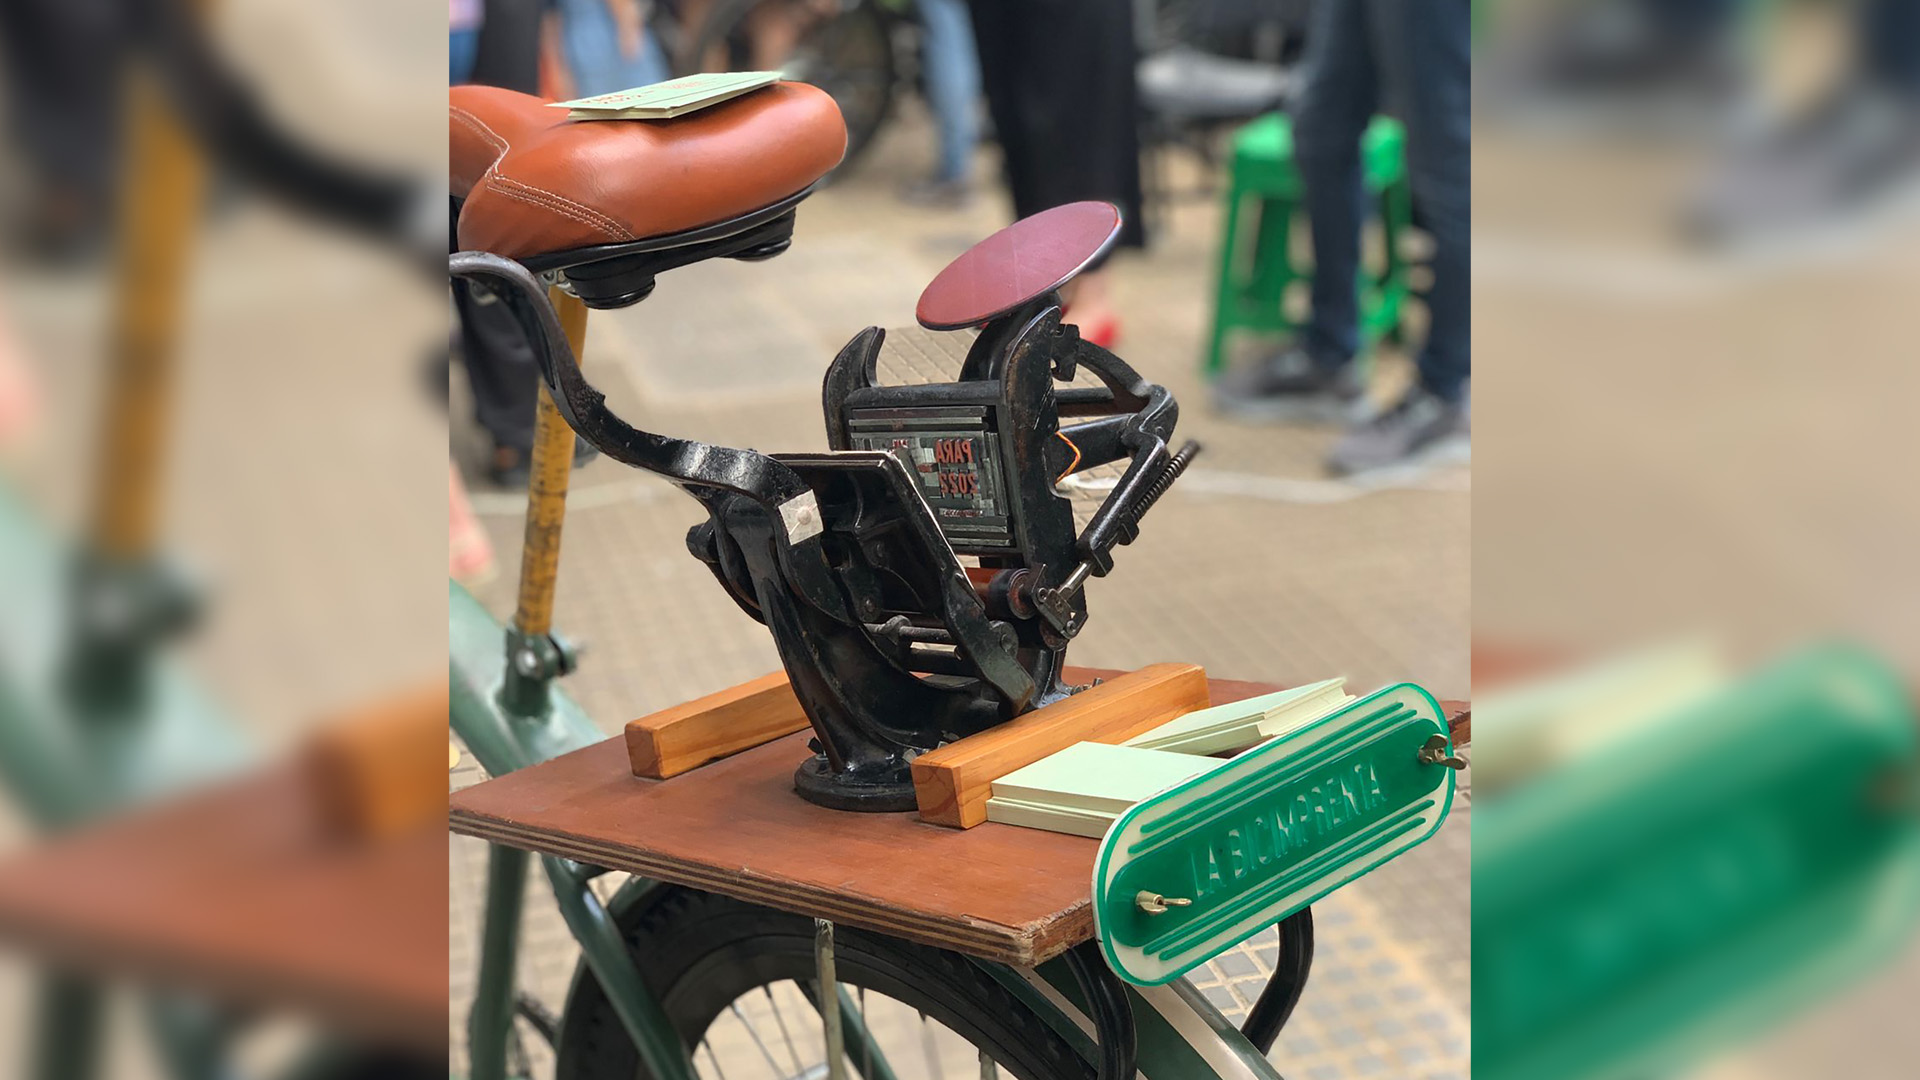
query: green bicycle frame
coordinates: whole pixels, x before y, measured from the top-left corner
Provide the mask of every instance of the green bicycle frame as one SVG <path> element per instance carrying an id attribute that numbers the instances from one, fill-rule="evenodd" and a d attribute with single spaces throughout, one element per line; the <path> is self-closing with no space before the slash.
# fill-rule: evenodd
<path id="1" fill-rule="evenodd" d="M 538 707 L 514 712 L 507 703 L 531 699 L 501 692 L 506 683 L 506 631 L 462 586 L 449 584 L 451 724 L 490 775 L 501 775 L 606 738 L 558 686 L 549 681 Z M 587 885 L 602 870 L 551 856 L 541 857 L 564 919 L 583 952 L 568 999 L 590 975 L 606 993 L 650 1073 L 659 1080 L 693 1080 L 692 1065 L 673 1025 L 645 985 L 616 928 L 622 914 L 661 884 L 638 876 L 627 881 L 604 906 Z M 1279 1080 L 1277 1071 L 1203 997 L 1184 982 L 1157 988 L 1127 987 L 1136 1022 L 1139 1072 L 1152 1080 Z M 514 968 L 529 852 L 493 845 L 490 853 L 481 963 L 468 1029 L 471 1080 L 506 1080 L 507 1035 L 513 1018 Z M 976 960 L 979 965 L 1030 1007 L 1090 1062 L 1098 1060 L 1078 985 L 1061 959 L 1032 970 Z M 892 1071 L 862 1025 L 858 1011 L 843 997 L 840 1006 L 852 1062 L 873 1064 L 865 1080 L 891 1080 Z"/>

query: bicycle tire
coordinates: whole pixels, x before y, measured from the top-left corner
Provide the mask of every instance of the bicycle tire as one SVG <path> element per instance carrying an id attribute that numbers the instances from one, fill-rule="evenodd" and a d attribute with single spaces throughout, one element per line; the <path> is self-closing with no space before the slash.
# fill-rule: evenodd
<path id="1" fill-rule="evenodd" d="M 893 112 L 898 91 L 898 59 L 894 51 L 892 18 L 872 0 L 858 0 L 802 34 L 799 48 L 803 52 L 811 45 L 818 47 L 820 26 L 834 28 L 851 44 L 864 48 L 874 67 L 854 72 L 832 67 L 800 73 L 802 79 L 828 92 L 840 108 L 848 129 L 847 153 L 835 172 L 850 169 L 864 155 Z M 723 48 L 726 68 L 740 69 L 747 60 L 734 56 L 745 21 L 755 8 L 771 0 L 719 0 L 707 13 L 699 27 L 673 59 L 677 77 L 706 70 L 705 60 Z"/>
<path id="2" fill-rule="evenodd" d="M 643 978 L 688 1047 L 697 1046 L 710 1024 L 744 994 L 779 981 L 810 979 L 814 973 L 814 920 L 683 887 L 664 887 L 618 916 L 622 936 Z M 836 967 L 842 987 L 863 987 L 912 1006 L 992 1056 L 1005 1074 L 1024 1080 L 1093 1080 L 1094 1068 L 1034 1012 L 976 964 L 955 953 L 838 925 L 835 930 Z M 652 1080 L 599 983 L 582 964 L 562 1018 L 555 1080 Z"/>

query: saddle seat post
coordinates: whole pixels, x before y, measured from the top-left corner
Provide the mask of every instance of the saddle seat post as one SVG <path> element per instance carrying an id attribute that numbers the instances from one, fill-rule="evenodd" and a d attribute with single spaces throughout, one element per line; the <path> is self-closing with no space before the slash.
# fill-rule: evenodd
<path id="1" fill-rule="evenodd" d="M 531 451 L 526 522 L 515 616 L 507 633 L 508 665 L 501 693 L 503 703 L 520 715 L 533 715 L 543 711 L 550 681 L 572 669 L 570 650 L 552 634 L 552 617 L 567 496 L 576 434 L 560 413 L 544 380 L 537 389 L 535 434 Z M 583 361 L 589 308 L 578 297 L 558 286 L 550 286 L 547 293 L 577 364 Z"/>

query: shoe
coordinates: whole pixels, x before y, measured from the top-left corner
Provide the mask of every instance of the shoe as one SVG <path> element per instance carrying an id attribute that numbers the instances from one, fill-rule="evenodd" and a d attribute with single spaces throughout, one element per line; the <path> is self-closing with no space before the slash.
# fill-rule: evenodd
<path id="1" fill-rule="evenodd" d="M 1562 6 L 1516 26 L 1504 45 L 1491 51 L 1475 80 L 1483 110 L 1499 119 L 1553 132 L 1700 136 L 1727 128 L 1749 110 L 1755 98 L 1755 79 L 1737 27 L 1713 21 L 1694 26 L 1662 19 L 1645 3 L 1598 0 Z"/>
<path id="2" fill-rule="evenodd" d="M 1465 396 L 1458 402 L 1447 402 L 1416 384 L 1395 406 L 1353 427 L 1335 444 L 1326 461 L 1328 472 L 1336 476 L 1348 476 L 1391 466 L 1432 460 L 1439 451 L 1459 445 L 1470 436 L 1470 400 Z"/>
<path id="3" fill-rule="evenodd" d="M 1875 211 L 1920 195 L 1920 98 L 1864 81 L 1853 81 L 1798 118 L 1777 126 L 1729 156 L 1687 209 L 1682 223 L 1695 239 L 1722 248 L 1810 237 L 1872 216 Z"/>
<path id="4" fill-rule="evenodd" d="M 1075 324 L 1081 339 L 1093 345 L 1109 350 L 1116 348 L 1120 339 L 1120 326 L 1118 318 L 1113 316 L 1107 316 L 1098 320 Z M 1065 321 L 1074 322 L 1070 316 Z"/>
<path id="5" fill-rule="evenodd" d="M 899 197 L 902 202 L 912 206 L 936 209 L 958 209 L 966 207 L 972 202 L 975 192 L 973 184 L 968 179 L 943 179 L 929 178 L 908 185 L 900 190 Z"/>
<path id="6" fill-rule="evenodd" d="M 1330 367 L 1315 362 L 1305 349 L 1294 345 L 1256 363 L 1226 371 L 1213 385 L 1215 407 L 1221 414 L 1242 420 L 1317 423 L 1351 423 L 1365 406 L 1366 384 L 1357 364 L 1351 361 Z"/>
<path id="7" fill-rule="evenodd" d="M 530 453 L 517 447 L 497 443 L 485 470 L 490 483 L 501 488 L 511 490 L 525 489 L 530 481 Z M 598 457 L 599 450 L 575 437 L 572 465 L 576 469 Z"/>

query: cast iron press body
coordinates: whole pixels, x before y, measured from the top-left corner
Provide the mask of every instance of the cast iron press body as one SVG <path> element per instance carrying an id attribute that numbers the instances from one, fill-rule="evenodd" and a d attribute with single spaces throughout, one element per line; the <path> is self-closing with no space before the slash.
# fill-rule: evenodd
<path id="1" fill-rule="evenodd" d="M 981 327 L 955 382 L 889 386 L 875 378 L 884 332 L 872 327 L 853 338 L 827 369 L 823 393 L 829 452 L 771 455 L 666 437 L 634 429 L 612 414 L 564 349 L 542 368 L 559 409 L 578 433 L 608 456 L 664 476 L 703 503 L 710 518 L 690 531 L 687 544 L 744 611 L 770 628 L 796 696 L 812 723 L 816 754 L 795 772 L 795 788 L 810 801 L 843 810 L 913 810 L 910 761 L 919 754 L 1067 696 L 1061 675 L 1067 643 L 1086 625 L 1085 579 L 1110 571 L 1112 549 L 1137 537 L 1140 518 L 1199 449 L 1168 450 L 1178 411 L 1170 394 L 1062 322 L 1059 289 L 1108 250 L 1119 232 L 1119 212 L 1109 204 L 1078 202 L 1020 221 L 977 245 L 947 267 L 923 294 L 916 314 L 933 331 Z M 1070 502 L 1054 485 L 1075 471 L 1119 460 L 1130 463 L 1085 530 L 1076 533 Z M 1097 387 L 1066 386 L 1082 367 L 1100 381 Z"/>

